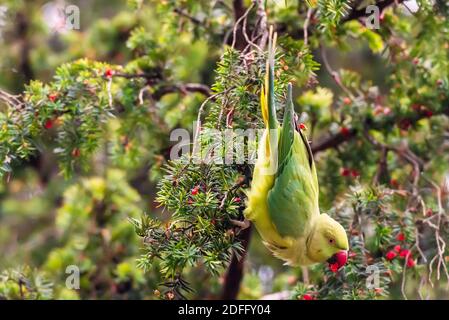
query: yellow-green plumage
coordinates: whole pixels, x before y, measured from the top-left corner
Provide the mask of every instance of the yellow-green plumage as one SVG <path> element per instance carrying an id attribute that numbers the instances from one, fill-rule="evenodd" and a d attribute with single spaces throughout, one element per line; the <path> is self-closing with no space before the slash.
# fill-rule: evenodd
<path id="1" fill-rule="evenodd" d="M 339 251 L 348 249 L 348 242 L 346 234 L 342 226 L 326 214 L 320 214 L 318 201 L 319 191 L 316 170 L 309 144 L 303 132 L 297 130 L 293 117 L 294 113 L 290 85 L 288 90 L 287 103 L 284 114 L 283 126 L 280 126 L 276 118 L 274 102 L 274 44 L 275 40 L 270 43 L 266 82 L 261 92 L 261 108 L 266 129 L 259 144 L 258 154 L 250 190 L 247 193 L 248 199 L 245 214 L 246 218 L 254 223 L 268 249 L 277 257 L 283 260 L 290 265 L 307 265 L 326 261 Z"/>

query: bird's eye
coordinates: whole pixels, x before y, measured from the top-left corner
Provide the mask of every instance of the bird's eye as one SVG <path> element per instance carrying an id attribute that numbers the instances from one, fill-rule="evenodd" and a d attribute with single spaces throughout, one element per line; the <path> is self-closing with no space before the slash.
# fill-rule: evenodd
<path id="1" fill-rule="evenodd" d="M 333 244 L 335 240 L 333 239 L 329 239 L 329 243 L 332 244 Z"/>

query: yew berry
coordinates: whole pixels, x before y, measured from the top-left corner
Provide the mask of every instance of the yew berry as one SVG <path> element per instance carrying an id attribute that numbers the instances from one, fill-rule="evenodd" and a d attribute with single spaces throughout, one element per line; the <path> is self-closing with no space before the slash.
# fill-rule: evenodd
<path id="1" fill-rule="evenodd" d="M 74 148 L 72 151 L 72 157 L 77 158 L 81 155 L 81 152 L 79 148 Z"/>
<path id="2" fill-rule="evenodd" d="M 340 171 L 341 176 L 346 177 L 350 175 L 351 171 L 350 169 L 346 168 L 342 168 Z"/>
<path id="3" fill-rule="evenodd" d="M 314 300 L 314 297 L 312 295 L 308 294 L 304 294 L 302 297 L 302 300 Z"/>
<path id="4" fill-rule="evenodd" d="M 407 267 L 411 268 L 415 266 L 416 263 L 415 260 L 411 259 L 413 258 L 408 258 L 407 263 L 406 262 Z"/>
<path id="5" fill-rule="evenodd" d="M 48 95 L 48 99 L 52 102 L 55 102 L 57 99 L 58 95 L 55 93 L 50 94 Z"/>
<path id="6" fill-rule="evenodd" d="M 407 258 L 410 254 L 410 250 L 406 249 L 402 249 L 399 255 L 399 256 L 403 258 Z"/>
<path id="7" fill-rule="evenodd" d="M 428 110 L 425 110 L 423 114 L 424 114 L 425 117 L 430 118 L 433 116 L 433 112 L 432 111 L 427 109 Z"/>
<path id="8" fill-rule="evenodd" d="M 54 125 L 54 121 L 50 119 L 48 120 L 44 123 L 44 127 L 47 129 L 51 129 Z"/>
<path id="9" fill-rule="evenodd" d="M 106 69 L 105 73 L 104 74 L 106 78 L 112 78 L 113 74 L 114 76 L 114 71 L 111 69 Z"/>
<path id="10" fill-rule="evenodd" d="M 234 202 L 239 203 L 241 202 L 241 198 L 239 197 L 235 197 L 233 200 Z"/>
<path id="11" fill-rule="evenodd" d="M 386 257 L 386 259 L 391 261 L 392 260 L 397 256 L 396 252 L 392 251 L 388 251 L 390 252 L 387 252 Z"/>
<path id="12" fill-rule="evenodd" d="M 307 130 L 307 128 L 305 124 L 304 123 L 300 123 L 298 126 L 300 130 Z"/>
<path id="13" fill-rule="evenodd" d="M 404 232 L 403 234 L 402 232 L 398 234 L 396 238 L 398 241 L 405 241 L 406 237 L 405 238 Z"/>
<path id="14" fill-rule="evenodd" d="M 354 178 L 361 176 L 360 175 L 359 171 L 355 170 L 357 169 L 352 169 L 351 172 L 351 176 Z"/>
<path id="15" fill-rule="evenodd" d="M 196 195 L 199 193 L 199 187 L 194 187 L 191 191 L 191 195 L 195 196 Z"/>
<path id="16" fill-rule="evenodd" d="M 344 97 L 343 99 L 343 103 L 346 105 L 350 105 L 352 102 L 352 100 L 348 97 Z"/>
<path id="17" fill-rule="evenodd" d="M 331 272 L 332 271 L 334 273 L 336 273 L 338 271 L 339 267 L 338 263 L 333 263 L 335 264 L 329 264 L 329 268 Z"/>
<path id="18" fill-rule="evenodd" d="M 398 183 L 397 179 L 394 179 L 394 178 L 390 180 L 390 183 L 392 187 L 397 188 L 399 187 L 399 183 Z"/>
<path id="19" fill-rule="evenodd" d="M 343 136 L 348 137 L 350 135 L 350 131 L 349 128 L 345 127 L 341 127 L 340 132 Z"/>
<path id="20" fill-rule="evenodd" d="M 404 130 L 408 130 L 411 126 L 412 124 L 410 120 L 408 119 L 402 119 L 399 123 L 398 125 L 400 129 Z"/>
<path id="21" fill-rule="evenodd" d="M 400 245 L 396 245 L 395 247 L 394 245 L 394 251 L 398 253 L 401 251 L 401 246 Z"/>

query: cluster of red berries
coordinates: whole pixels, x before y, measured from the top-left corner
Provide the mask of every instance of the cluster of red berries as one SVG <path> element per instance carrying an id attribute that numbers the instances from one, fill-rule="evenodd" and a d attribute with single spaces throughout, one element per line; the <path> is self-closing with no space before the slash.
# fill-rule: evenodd
<path id="1" fill-rule="evenodd" d="M 407 267 L 414 267 L 416 263 L 411 254 L 410 250 L 408 249 L 403 248 L 402 249 L 400 245 L 395 245 L 392 250 L 388 251 L 385 256 L 387 260 L 391 261 L 395 259 L 397 257 L 406 259 L 406 263 Z M 399 233 L 397 237 L 395 238 L 399 241 L 405 241 L 406 237 L 403 233 Z"/>
<path id="2" fill-rule="evenodd" d="M 360 172 L 358 170 L 354 169 L 352 169 L 344 167 L 340 171 L 340 175 L 344 177 L 349 177 L 356 178 L 360 176 Z"/>

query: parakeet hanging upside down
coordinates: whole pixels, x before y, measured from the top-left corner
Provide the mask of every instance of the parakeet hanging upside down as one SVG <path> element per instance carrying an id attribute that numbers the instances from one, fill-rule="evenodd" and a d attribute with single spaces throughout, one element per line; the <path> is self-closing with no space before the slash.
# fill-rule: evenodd
<path id="1" fill-rule="evenodd" d="M 326 214 L 320 214 L 318 201 L 319 191 L 316 170 L 312 153 L 306 136 L 295 124 L 291 85 L 288 86 L 287 102 L 282 126 L 280 126 L 276 117 L 274 90 L 274 61 L 276 34 L 274 40 L 270 40 L 266 79 L 261 91 L 261 104 L 262 114 L 266 128 L 259 145 L 258 156 L 254 170 L 251 187 L 247 194 L 248 198 L 245 217 L 254 223 L 266 246 L 274 255 L 292 266 L 308 265 L 327 261 L 337 269 L 343 266 L 347 260 L 348 240 L 344 228 L 336 221 Z"/>

